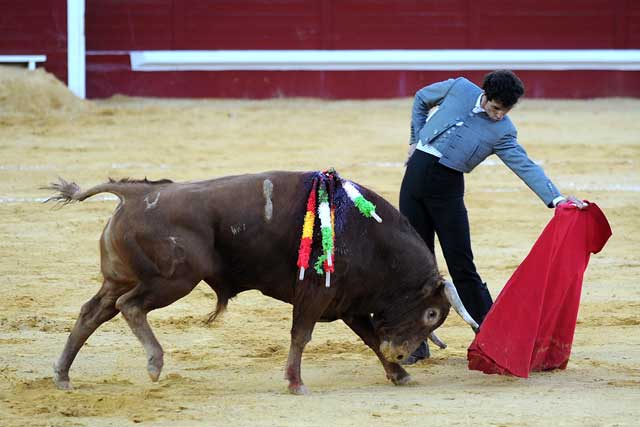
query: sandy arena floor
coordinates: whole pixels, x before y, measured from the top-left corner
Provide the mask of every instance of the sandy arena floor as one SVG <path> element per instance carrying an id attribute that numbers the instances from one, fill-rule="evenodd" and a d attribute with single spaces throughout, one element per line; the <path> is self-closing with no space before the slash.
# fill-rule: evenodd
<path id="1" fill-rule="evenodd" d="M 165 369 L 158 384 L 148 381 L 144 351 L 120 316 L 99 328 L 79 354 L 71 370 L 74 391 L 59 391 L 52 385 L 52 369 L 81 306 L 101 285 L 97 239 L 117 202 L 104 196 L 58 210 L 40 203 L 50 193 L 38 189 L 62 175 L 86 188 L 112 177 L 194 180 L 268 170 L 318 170 L 333 166 L 346 177 L 373 188 L 396 205 L 406 150 L 411 99 L 331 102 L 302 99 L 281 99 L 268 101 L 135 99 L 120 97 L 98 102 L 77 101 L 60 83 L 42 71 L 28 74 L 0 67 L 0 426 L 125 426 L 139 423 L 152 426 L 267 425 L 430 425 L 637 425 L 640 414 L 640 153 L 640 100 L 611 99 L 563 101 L 525 100 L 510 114 L 530 155 L 541 163 L 561 190 L 598 203 L 608 217 L 614 234 L 602 253 L 592 257 L 586 276 L 571 362 L 566 370 L 534 374 L 529 380 L 487 375 L 466 369 L 466 350 L 473 332 L 452 314 L 437 334 L 450 345 L 447 350 L 434 350 L 432 359 L 407 368 L 415 381 L 406 387 L 391 386 L 374 354 L 341 322 L 318 325 L 303 357 L 303 378 L 313 395 L 302 397 L 288 395 L 282 372 L 289 346 L 290 306 L 251 291 L 232 301 L 226 314 L 211 326 L 203 323 L 215 304 L 215 295 L 205 286 L 198 286 L 189 296 L 167 308 L 150 313 L 150 322 L 165 350 Z M 496 296 L 553 214 L 494 156 L 467 177 L 467 199 L 477 266 Z"/>

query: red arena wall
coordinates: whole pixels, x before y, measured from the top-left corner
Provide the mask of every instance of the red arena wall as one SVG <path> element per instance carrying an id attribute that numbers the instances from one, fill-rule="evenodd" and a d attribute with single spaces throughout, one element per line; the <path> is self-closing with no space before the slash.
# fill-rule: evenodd
<path id="1" fill-rule="evenodd" d="M 86 2 L 86 71 L 87 97 L 105 97 L 118 93 L 141 96 L 262 98 L 271 97 L 302 96 L 329 98 L 380 98 L 410 96 L 426 83 L 463 74 L 478 83 L 488 70 L 437 70 L 331 71 L 323 70 L 287 71 L 265 70 L 189 71 L 132 71 L 130 51 L 177 50 L 324 50 L 419 49 L 640 49 L 640 2 L 629 0 L 524 0 L 513 2 L 457 0 L 394 1 L 390 0 L 140 0 L 91 0 Z M 46 68 L 66 80 L 66 0 L 16 2 L 0 0 L 1 16 L 0 54 L 30 53 L 47 55 Z M 578 98 L 609 96 L 640 96 L 640 72 L 611 70 L 520 70 L 519 74 L 527 85 L 527 97 Z"/>
<path id="2" fill-rule="evenodd" d="M 47 70 L 53 73 L 62 80 L 66 82 L 67 66 L 67 23 L 66 0 L 36 0 L 22 1 L 0 0 L 0 55 L 22 55 L 43 54 L 47 55 L 47 60 L 44 65 Z"/>

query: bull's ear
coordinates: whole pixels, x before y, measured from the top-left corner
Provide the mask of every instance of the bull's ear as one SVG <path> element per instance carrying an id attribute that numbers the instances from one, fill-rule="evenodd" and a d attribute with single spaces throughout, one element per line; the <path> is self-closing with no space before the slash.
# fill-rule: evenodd
<path id="1" fill-rule="evenodd" d="M 428 283 L 428 282 L 423 285 L 422 284 L 422 289 L 421 293 L 424 298 L 428 298 L 436 292 L 434 291 L 438 288 L 436 283 Z"/>
<path id="2" fill-rule="evenodd" d="M 442 289 L 444 281 L 440 278 L 436 281 L 426 281 L 422 288 L 422 293 L 423 297 L 427 298 L 435 294 Z"/>

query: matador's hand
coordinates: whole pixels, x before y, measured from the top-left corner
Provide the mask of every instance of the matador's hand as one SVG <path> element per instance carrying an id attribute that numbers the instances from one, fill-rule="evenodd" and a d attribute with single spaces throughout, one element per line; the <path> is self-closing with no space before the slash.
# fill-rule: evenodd
<path id="1" fill-rule="evenodd" d="M 564 201 L 561 201 L 558 205 L 566 203 L 570 203 L 574 205 L 579 209 L 584 209 L 587 205 L 585 202 L 575 197 L 576 196 L 568 195 L 570 196 L 566 196 Z"/>

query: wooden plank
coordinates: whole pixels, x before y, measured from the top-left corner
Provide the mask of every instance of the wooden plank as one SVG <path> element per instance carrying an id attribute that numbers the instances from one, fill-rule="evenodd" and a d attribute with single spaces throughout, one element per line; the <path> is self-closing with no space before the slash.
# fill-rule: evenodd
<path id="1" fill-rule="evenodd" d="M 624 39 L 626 44 L 625 48 L 636 48 L 640 47 L 640 2 L 633 0 L 627 0 L 626 4 L 627 8 L 625 15 L 626 16 L 625 31 L 625 37 Z"/>
<path id="2" fill-rule="evenodd" d="M 176 49 L 304 49 L 319 48 L 321 44 L 320 28 L 321 24 L 320 9 L 316 0 L 273 0 L 269 1 L 249 0 L 219 0 L 214 2 L 202 0 L 193 0 L 185 4 L 181 4 L 179 12 L 174 16 L 175 40 Z"/>
<path id="3" fill-rule="evenodd" d="M 23 2 L 8 0 L 0 0 L 0 53 L 47 53 L 57 50 L 66 49 L 66 0 L 32 0 L 28 2 Z"/>
<path id="4" fill-rule="evenodd" d="M 172 46 L 173 0 L 138 0 L 116 1 L 101 0 L 87 2 L 86 17 L 86 46 L 88 50 L 122 51 L 140 49 L 164 49 L 168 46 Z"/>
<path id="5" fill-rule="evenodd" d="M 335 49 L 409 49 L 466 48 L 466 36 L 467 16 L 464 12 L 467 0 L 436 1 L 432 0 L 416 2 L 404 1 L 393 2 L 386 0 L 346 0 L 334 2 L 332 40 Z"/>
<path id="6" fill-rule="evenodd" d="M 488 0 L 474 6 L 475 12 L 480 18 L 477 22 L 479 34 L 483 37 L 478 37 L 470 48 L 501 48 L 540 49 L 544 48 L 569 49 L 606 49 L 615 47 L 616 12 L 611 0 L 583 0 L 547 1 L 525 0 L 504 3 L 498 0 Z"/>

